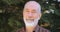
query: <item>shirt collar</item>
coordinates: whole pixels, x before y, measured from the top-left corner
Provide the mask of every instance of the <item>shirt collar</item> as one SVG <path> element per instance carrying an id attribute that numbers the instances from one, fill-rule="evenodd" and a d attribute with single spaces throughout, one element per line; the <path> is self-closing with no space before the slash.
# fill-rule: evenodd
<path id="1" fill-rule="evenodd" d="M 37 25 L 34 31 L 37 32 L 38 32 L 39 28 L 39 25 Z M 25 32 L 26 31 L 26 27 L 24 27 Z"/>

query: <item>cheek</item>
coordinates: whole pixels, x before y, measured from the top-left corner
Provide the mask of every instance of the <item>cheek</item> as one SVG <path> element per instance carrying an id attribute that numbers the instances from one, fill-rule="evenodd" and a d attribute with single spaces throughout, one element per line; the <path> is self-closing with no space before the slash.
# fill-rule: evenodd
<path id="1" fill-rule="evenodd" d="M 27 18 L 28 15 L 25 13 L 23 13 L 23 17 L 26 18 Z"/>
<path id="2" fill-rule="evenodd" d="M 26 15 L 27 14 L 23 13 L 23 17 L 26 17 Z"/>
<path id="3" fill-rule="evenodd" d="M 35 14 L 34 17 L 36 19 L 39 17 L 38 14 Z"/>

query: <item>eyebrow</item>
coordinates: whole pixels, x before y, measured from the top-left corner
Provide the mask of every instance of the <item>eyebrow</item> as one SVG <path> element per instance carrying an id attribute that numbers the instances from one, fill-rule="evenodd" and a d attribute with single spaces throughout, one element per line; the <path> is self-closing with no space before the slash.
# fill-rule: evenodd
<path id="1" fill-rule="evenodd" d="M 27 10 L 29 9 L 24 9 Z"/>
<path id="2" fill-rule="evenodd" d="M 37 11 L 33 9 L 32 11 Z"/>

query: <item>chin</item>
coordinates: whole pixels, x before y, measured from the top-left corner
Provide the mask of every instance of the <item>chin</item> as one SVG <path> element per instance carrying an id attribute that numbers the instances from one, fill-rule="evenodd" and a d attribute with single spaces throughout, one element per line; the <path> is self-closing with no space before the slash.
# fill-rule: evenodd
<path id="1" fill-rule="evenodd" d="M 30 19 L 23 18 L 24 20 L 25 25 L 28 26 L 36 26 L 38 23 L 38 19 L 28 20 Z"/>

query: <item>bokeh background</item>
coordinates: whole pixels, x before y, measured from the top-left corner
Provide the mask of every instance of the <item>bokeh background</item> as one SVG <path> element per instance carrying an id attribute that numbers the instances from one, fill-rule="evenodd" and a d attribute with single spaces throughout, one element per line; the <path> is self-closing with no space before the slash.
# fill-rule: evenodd
<path id="1" fill-rule="evenodd" d="M 0 0 L 0 32 L 16 32 L 17 29 L 19 29 L 24 26 L 23 17 L 22 13 L 23 11 L 24 6 L 27 1 L 31 1 L 29 0 Z M 41 26 L 51 31 L 52 32 L 60 32 L 60 10 L 59 12 L 60 8 L 60 0 L 33 0 L 36 1 L 39 3 L 40 3 L 42 10 L 41 8 L 42 12 L 42 16 L 40 20 L 39 21 L 39 26 Z"/>

